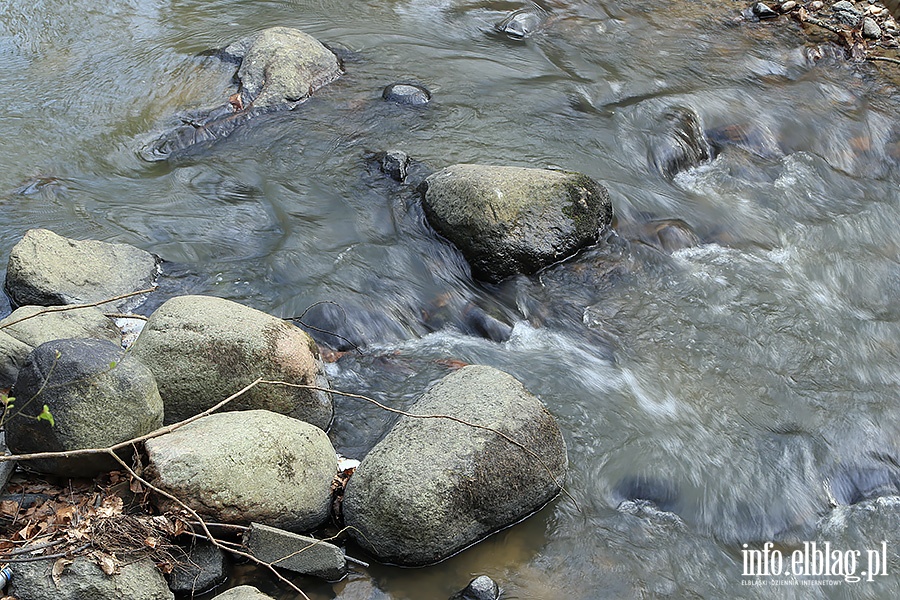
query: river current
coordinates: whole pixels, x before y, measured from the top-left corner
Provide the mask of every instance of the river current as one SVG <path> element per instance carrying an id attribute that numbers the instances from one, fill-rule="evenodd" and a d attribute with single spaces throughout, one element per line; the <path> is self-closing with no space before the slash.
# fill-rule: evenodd
<path id="1" fill-rule="evenodd" d="M 45 227 L 68 237 L 132 243 L 166 260 L 169 290 L 226 297 L 281 317 L 297 316 L 319 301 L 339 303 L 349 316 L 342 332 L 367 344 L 328 365 L 332 386 L 404 408 L 459 362 L 489 364 L 515 375 L 547 405 L 565 433 L 571 467 L 565 495 L 532 517 L 435 566 L 413 570 L 374 565 L 335 585 L 297 580 L 312 598 L 445 598 L 480 573 L 497 579 L 508 598 L 900 598 L 900 507 L 890 499 L 900 485 L 900 302 L 899 104 L 890 66 L 811 57 L 797 24 L 741 21 L 741 2 L 547 1 L 548 22 L 527 40 L 510 40 L 492 29 L 522 2 L 422 0 L 315 1 L 263 0 L 6 0 L 0 11 L 0 141 L 0 257 L 31 227 Z M 463 162 L 571 169 L 602 181 L 610 193 L 621 233 L 538 275 L 487 285 L 473 281 L 461 256 L 425 226 L 414 190 L 391 181 L 372 166 L 375 153 L 397 148 L 432 169 Z M 174 162 L 147 163 L 139 150 L 182 110 L 217 104 L 231 92 L 234 67 L 202 53 L 275 24 L 298 27 L 340 54 L 347 73 L 293 111 L 258 119 L 202 153 Z M 857 572 L 865 569 L 867 552 L 886 548 L 886 574 L 856 582 L 807 576 L 805 584 L 744 574 L 747 552 L 771 541 L 787 557 L 807 541 L 861 553 Z M 693 109 L 707 131 L 753 126 L 763 143 L 727 145 L 713 160 L 667 179 L 652 167 L 653 131 L 671 106 Z M 332 440 L 343 454 L 360 458 L 391 425 L 391 416 L 356 400 L 338 398 Z M 625 232 L 655 219 L 678 219 L 693 228 L 701 244 L 668 254 Z M 512 328 L 508 341 L 490 341 L 461 325 L 458 315 L 473 306 Z M 382 101 L 383 87 L 398 80 L 426 85 L 435 99 L 423 109 Z M 237 578 L 279 598 L 294 597 L 261 573 L 240 567 Z M 331 306 L 317 305 L 306 318 L 337 325 Z"/>

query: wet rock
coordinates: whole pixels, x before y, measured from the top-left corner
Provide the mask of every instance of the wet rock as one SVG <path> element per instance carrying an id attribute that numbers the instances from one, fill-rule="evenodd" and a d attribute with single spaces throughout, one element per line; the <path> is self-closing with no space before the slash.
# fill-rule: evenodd
<path id="1" fill-rule="evenodd" d="M 428 104 L 431 100 L 432 96 L 429 90 L 422 86 L 417 84 L 407 83 L 394 83 L 385 87 L 382 94 L 384 100 L 403 105 L 414 106 L 423 106 Z"/>
<path id="2" fill-rule="evenodd" d="M 752 14 L 760 20 L 774 18 L 778 16 L 778 12 L 774 10 L 766 4 L 761 2 L 756 2 L 751 6 Z"/>
<path id="3" fill-rule="evenodd" d="M 385 153 L 381 160 L 381 171 L 387 174 L 396 181 L 401 182 L 406 178 L 410 157 L 404 152 L 397 150 L 393 150 Z"/>
<path id="4" fill-rule="evenodd" d="M 11 564 L 13 575 L 10 582 L 9 594 L 20 600 L 173 600 L 174 596 L 167 586 L 163 577 L 152 560 L 146 558 L 135 561 L 122 561 L 114 575 L 106 575 L 94 561 L 84 557 L 78 557 L 64 569 L 57 584 L 51 575 L 55 559 L 50 559 Z"/>
<path id="5" fill-rule="evenodd" d="M 212 600 L 275 600 L 270 596 L 263 593 L 253 586 L 243 585 L 228 590 L 212 598 Z"/>
<path id="6" fill-rule="evenodd" d="M 165 405 L 166 423 L 177 422 L 206 410 L 260 377 L 293 383 L 328 387 L 315 342 L 302 330 L 278 318 L 234 302 L 209 296 L 180 296 L 167 301 L 152 314 L 131 350 L 132 354 L 143 360 L 154 373 Z M 313 390 L 267 385 L 254 388 L 229 404 L 229 410 L 266 409 L 306 421 L 324 429 L 329 426 L 334 412 L 330 394 Z"/>
<path id="7" fill-rule="evenodd" d="M 882 36 L 882 30 L 874 19 L 870 17 L 866 17 L 863 19 L 862 28 L 863 36 L 872 39 L 880 39 Z"/>
<path id="8" fill-rule="evenodd" d="M 224 582 L 227 577 L 227 563 L 225 555 L 220 549 L 205 541 L 200 541 L 185 550 L 183 555 L 174 554 L 178 561 L 173 571 L 166 576 L 170 590 L 175 593 L 195 595 L 207 591 Z"/>
<path id="9" fill-rule="evenodd" d="M 340 77 L 342 72 L 337 56 L 313 37 L 299 30 L 285 27 L 273 27 L 242 39 L 225 48 L 224 54 L 241 62 L 236 77 L 239 82 L 238 99 L 231 102 L 238 102 L 240 109 L 279 109 L 292 108 L 311 94 Z"/>
<path id="10" fill-rule="evenodd" d="M 547 13 L 536 6 L 521 9 L 514 11 L 499 23 L 495 25 L 495 30 L 514 40 L 521 40 L 530 37 L 541 29 L 547 19 Z"/>
<path id="11" fill-rule="evenodd" d="M 633 223 L 626 223 L 620 222 L 618 230 L 620 234 L 631 240 L 643 243 L 669 254 L 685 248 L 693 247 L 700 244 L 700 239 L 688 224 L 678 219 L 654 219 L 643 222 Z"/>
<path id="12" fill-rule="evenodd" d="M 467 366 L 443 378 L 407 410 L 419 414 L 442 414 L 496 429 L 527 447 L 534 455 L 492 432 L 449 420 L 402 417 L 385 437 L 365 457 L 347 484 L 343 504 L 344 520 L 356 542 L 383 561 L 412 567 L 437 562 L 536 511 L 558 493 L 567 469 L 565 444 L 557 423 L 538 400 L 510 375 L 487 366 Z"/>
<path id="13" fill-rule="evenodd" d="M 445 168 L 428 177 L 424 183 L 423 206 L 429 222 L 438 232 L 456 245 L 468 261 L 476 278 L 494 282 L 519 273 L 530 274 L 573 255 L 582 248 L 596 242 L 601 231 L 609 225 L 613 210 L 606 189 L 594 180 L 580 173 L 539 169 L 461 164 Z"/>
<path id="14" fill-rule="evenodd" d="M 104 448 L 148 433 L 162 426 L 163 406 L 152 373 L 138 358 L 125 354 L 120 346 L 106 341 L 84 339 L 55 340 L 41 345 L 31 353 L 19 373 L 10 395 L 18 399 L 13 414 L 6 423 L 7 443 L 14 454 L 48 451 L 64 451 L 88 448 Z M 117 468 L 118 464 L 106 455 L 88 455 L 78 457 L 29 461 L 29 468 L 58 475 L 91 477 L 105 470 Z M 37 419 L 46 405 L 52 418 Z M 37 401 L 26 401 L 39 396 Z"/>
<path id="15" fill-rule="evenodd" d="M 35 306 L 25 306 L 18 309 L 0 322 L 0 388 L 7 388 L 13 386 L 18 371 L 31 351 L 41 344 L 58 339 L 84 338 L 103 339 L 119 345 L 122 337 L 113 322 L 95 307 L 61 311 L 43 312 L 46 308 Z"/>
<path id="16" fill-rule="evenodd" d="M 666 178 L 671 178 L 679 172 L 698 166 L 711 158 L 710 148 L 702 128 L 700 118 L 692 109 L 677 106 L 666 109 L 650 135 L 649 146 L 650 162 L 657 171 Z"/>
<path id="17" fill-rule="evenodd" d="M 640 501 L 649 502 L 663 511 L 668 512 L 675 510 L 679 496 L 677 488 L 671 483 L 647 476 L 633 476 L 625 478 L 616 485 L 614 494 L 620 502 L 631 501 Z"/>
<path id="18" fill-rule="evenodd" d="M 387 343 L 400 341 L 408 338 L 409 334 L 400 323 L 387 314 L 348 303 L 337 304 L 328 302 L 312 306 L 298 323 L 305 330 L 319 343 L 337 351 L 347 351 L 366 347 L 369 343 Z"/>
<path id="19" fill-rule="evenodd" d="M 780 9 L 782 13 L 787 13 L 795 9 L 799 5 L 793 0 L 789 0 L 780 5 Z"/>
<path id="20" fill-rule="evenodd" d="M 836 19 L 841 23 L 848 25 L 851 27 L 858 27 L 863 17 L 863 13 L 855 7 L 855 5 L 847 0 L 842 0 L 832 5 L 832 10 Z"/>
<path id="21" fill-rule="evenodd" d="M 711 157 L 720 154 L 726 147 L 736 147 L 764 159 L 771 159 L 780 157 L 784 154 L 780 147 L 777 137 L 765 124 L 752 123 L 746 124 L 733 124 L 707 129 L 705 135 L 709 146 Z"/>
<path id="22" fill-rule="evenodd" d="M 243 543 L 251 554 L 258 559 L 287 570 L 332 581 L 340 580 L 347 573 L 347 563 L 343 552 L 340 548 L 322 540 L 296 534 L 259 524 L 254 522 L 244 535 Z"/>
<path id="23" fill-rule="evenodd" d="M 158 276 L 158 259 L 151 254 L 130 245 L 89 240 L 79 241 L 66 238 L 45 229 L 32 229 L 11 249 L 4 288 L 15 306 L 37 305 L 45 306 L 96 302 L 150 287 Z M 138 306 L 144 300 L 140 295 L 103 305 L 105 309 L 126 312 Z"/>
<path id="24" fill-rule="evenodd" d="M 499 600 L 500 596 L 500 590 L 498 584 L 485 574 L 474 579 L 462 590 L 450 597 L 450 600 Z"/>
<path id="25" fill-rule="evenodd" d="M 828 479 L 828 486 L 833 500 L 840 504 L 851 505 L 882 496 L 900 495 L 900 467 L 892 460 L 882 460 L 875 458 L 864 463 L 848 464 L 841 464 Z"/>
<path id="26" fill-rule="evenodd" d="M 320 525 L 328 518 L 331 496 L 331 482 L 337 471 L 337 462 L 333 446 L 322 430 L 307 423 L 265 410 L 253 410 L 212 414 L 165 435 L 146 441 L 146 447 L 149 458 L 148 472 L 154 485 L 180 498 L 195 510 L 217 522 L 249 524 L 257 522 L 294 531 L 308 531 Z M 162 510 L 177 509 L 166 497 L 155 496 L 154 501 Z"/>
<path id="27" fill-rule="evenodd" d="M 497 342 L 505 342 L 511 337 L 512 331 L 512 327 L 490 315 L 485 311 L 479 307 L 474 305 L 469 305 L 463 311 L 463 316 L 464 332 Z"/>
<path id="28" fill-rule="evenodd" d="M 230 45 L 219 53 L 219 57 L 241 64 L 234 76 L 239 85 L 237 92 L 221 105 L 181 116 L 179 125 L 162 134 L 144 149 L 142 156 L 148 160 L 162 160 L 192 149 L 196 146 L 210 143 L 228 136 L 239 126 L 264 113 L 294 109 L 314 92 L 340 77 L 343 71 L 336 55 L 314 38 L 299 30 L 285 27 L 273 27 L 244 38 Z"/>

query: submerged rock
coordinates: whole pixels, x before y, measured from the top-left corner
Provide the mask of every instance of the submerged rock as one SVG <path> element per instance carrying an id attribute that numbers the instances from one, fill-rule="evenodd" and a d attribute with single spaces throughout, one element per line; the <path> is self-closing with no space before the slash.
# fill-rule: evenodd
<path id="1" fill-rule="evenodd" d="M 273 316 L 228 300 L 206 296 L 180 296 L 167 301 L 152 314 L 132 348 L 132 354 L 142 359 L 155 374 L 164 404 L 167 423 L 177 422 L 206 410 L 260 377 L 295 384 L 328 387 L 315 342 L 301 329 Z M 266 409 L 306 421 L 324 429 L 329 426 L 333 413 L 331 395 L 323 391 L 282 386 L 267 385 L 255 387 L 228 405 L 229 410 Z"/>
<path id="2" fill-rule="evenodd" d="M 516 274 L 530 274 L 573 255 L 580 249 L 597 241 L 599 234 L 611 223 L 612 207 L 606 188 L 583 174 L 565 171 L 465 164 L 459 164 L 441 170 L 428 177 L 424 182 L 423 205 L 428 221 L 438 232 L 456 245 L 469 262 L 475 277 L 495 282 Z"/>
<path id="3" fill-rule="evenodd" d="M 535 33 L 540 30 L 547 20 L 547 13 L 535 5 L 514 11 L 501 21 L 495 25 L 496 31 L 501 33 L 514 40 L 521 40 L 530 37 Z"/>
<path id="4" fill-rule="evenodd" d="M 268 411 L 247 411 L 218 413 L 205 417 L 165 435 L 146 441 L 146 447 L 149 459 L 148 474 L 155 486 L 181 499 L 199 513 L 217 522 L 248 524 L 253 521 L 293 531 L 309 531 L 323 524 L 329 516 L 332 480 L 337 472 L 337 461 L 333 446 L 322 430 L 307 423 Z M 163 510 L 178 509 L 167 497 L 155 496 L 153 501 Z"/>
<path id="5" fill-rule="evenodd" d="M 523 445 L 528 451 L 494 432 L 448 419 L 402 417 L 385 437 L 365 457 L 347 484 L 343 505 L 344 520 L 356 542 L 383 561 L 408 566 L 428 565 L 443 559 L 536 511 L 559 492 L 568 466 L 564 440 L 556 422 L 539 401 L 512 376 L 487 366 L 468 366 L 443 378 L 408 410 L 418 414 L 441 414 L 496 430 Z"/>
<path id="6" fill-rule="evenodd" d="M 403 105 L 416 106 L 423 106 L 427 104 L 431 101 L 432 96 L 429 90 L 423 86 L 417 84 L 407 83 L 394 83 L 385 87 L 382 94 L 384 100 Z"/>
<path id="7" fill-rule="evenodd" d="M 667 109 L 662 115 L 649 139 L 649 157 L 651 165 L 664 177 L 671 178 L 677 173 L 699 165 L 709 160 L 711 156 L 709 144 L 704 134 L 699 117 L 692 109 L 676 106 Z"/>
<path id="8" fill-rule="evenodd" d="M 35 305 L 46 306 L 97 302 L 150 287 L 158 276 L 158 260 L 154 255 L 130 245 L 89 240 L 81 241 L 65 238 L 45 229 L 30 229 L 11 250 L 6 274 L 5 289 L 11 300 L 17 306 Z M 139 295 L 105 304 L 105 308 L 126 312 L 138 306 L 144 300 Z"/>
<path id="9" fill-rule="evenodd" d="M 474 579 L 462 590 L 451 596 L 450 600 L 498 600 L 500 596 L 500 590 L 498 584 L 485 574 Z"/>
<path id="10" fill-rule="evenodd" d="M 107 341 L 82 339 L 53 341 L 43 344 L 31 353 L 19 373 L 10 395 L 18 399 L 16 409 L 5 425 L 8 445 L 14 454 L 48 451 L 65 451 L 89 448 L 104 448 L 148 433 L 160 427 L 163 420 L 163 405 L 152 373 L 137 357 L 125 355 L 121 347 Z M 28 466 L 36 470 L 63 476 L 91 477 L 103 471 L 119 467 L 110 456 L 103 454 L 29 461 Z M 49 416 L 37 419 L 44 411 L 44 406 Z"/>
<path id="11" fill-rule="evenodd" d="M 166 577 L 170 590 L 176 593 L 195 595 L 209 590 L 224 582 L 227 578 L 227 562 L 224 552 L 207 541 L 199 541 L 190 547 L 182 550 L 183 554 L 175 553 L 177 562 L 173 570 Z"/>
<path id="12" fill-rule="evenodd" d="M 161 135 L 144 150 L 143 155 L 147 160 L 163 160 L 174 154 L 189 150 L 195 146 L 210 143 L 229 135 L 238 127 L 258 115 L 270 112 L 294 109 L 317 90 L 340 77 L 343 72 L 338 57 L 313 37 L 299 30 L 285 27 L 273 27 L 244 38 L 226 47 L 219 55 L 223 58 L 241 63 L 234 77 L 239 85 L 238 90 L 224 104 L 192 113 L 181 118 L 182 123 Z"/>

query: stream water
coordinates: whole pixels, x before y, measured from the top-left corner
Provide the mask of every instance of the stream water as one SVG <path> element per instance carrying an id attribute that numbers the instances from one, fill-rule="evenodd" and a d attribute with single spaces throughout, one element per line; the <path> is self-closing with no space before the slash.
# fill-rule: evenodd
<path id="1" fill-rule="evenodd" d="M 545 402 L 565 432 L 571 466 L 568 492 L 535 516 L 436 566 L 415 570 L 373 565 L 334 585 L 298 579 L 311 598 L 445 598 L 480 573 L 495 578 L 508 598 L 900 598 L 900 507 L 890 499 L 900 485 L 900 302 L 899 101 L 888 67 L 811 57 L 795 24 L 735 22 L 744 4 L 726 1 L 546 1 L 550 21 L 530 39 L 514 41 L 491 31 L 520 2 L 424 0 L 106 0 L 6 0 L 0 10 L 0 80 L 4 109 L 0 124 L 0 257 L 32 226 L 69 236 L 131 243 L 164 258 L 171 289 L 226 297 L 282 317 L 299 315 L 316 302 L 337 302 L 347 311 L 341 326 L 331 305 L 313 307 L 306 316 L 368 344 L 328 366 L 333 386 L 404 408 L 458 361 L 493 365 L 514 375 Z M 584 172 L 608 187 L 622 233 L 539 275 L 486 286 L 472 281 L 459 254 L 425 227 L 414 191 L 380 174 L 369 158 L 394 147 L 434 169 L 461 162 L 564 168 Z M 294 111 L 258 119 L 202 153 L 176 162 L 148 163 L 139 149 L 184 109 L 217 104 L 230 92 L 234 67 L 199 54 L 275 24 L 298 27 L 339 51 L 347 73 Z M 712 162 L 667 179 L 648 160 L 661 114 L 674 105 L 696 110 L 705 129 L 753 125 L 766 144 L 725 147 Z M 867 552 L 886 548 L 884 573 L 857 581 L 811 576 L 804 585 L 775 585 L 785 578 L 744 576 L 746 552 L 769 541 L 787 556 L 808 541 L 861 553 L 856 573 L 866 569 Z M 356 400 L 338 399 L 333 441 L 344 455 L 361 457 L 390 425 L 390 416 Z M 629 224 L 678 218 L 695 230 L 702 244 L 668 254 L 626 235 Z M 403 107 L 381 101 L 381 88 L 398 80 L 422 83 L 435 95 L 428 108 Z M 474 307 L 513 328 L 509 340 L 497 343 L 474 334 L 459 315 Z M 262 573 L 242 567 L 237 578 L 282 599 L 295 597 Z M 629 497 L 647 500 L 672 513 L 618 509 Z"/>

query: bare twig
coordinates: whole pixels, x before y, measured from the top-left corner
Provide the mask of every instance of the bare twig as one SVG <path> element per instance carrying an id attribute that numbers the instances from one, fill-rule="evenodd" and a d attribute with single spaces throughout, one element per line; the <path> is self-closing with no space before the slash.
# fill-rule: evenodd
<path id="1" fill-rule="evenodd" d="M 211 414 L 250 390 L 260 384 L 263 380 L 259 378 L 237 392 L 210 408 L 194 416 L 174 424 L 166 426 L 144 435 L 106 448 L 98 448 L 82 449 L 66 451 L 25 454 L 0 455 L 0 462 L 16 460 L 26 460 L 64 458 L 69 458 L 86 455 L 114 452 L 135 444 L 164 435 Z"/>
<path id="2" fill-rule="evenodd" d="M 336 337 L 350 345 L 359 355 L 363 354 L 359 346 L 340 334 L 313 326 L 306 323 L 301 319 L 313 308 L 320 305 L 330 304 L 338 307 L 344 315 L 344 319 L 346 322 L 346 312 L 339 303 L 332 301 L 320 301 L 314 303 L 306 308 L 301 315 L 282 318 L 285 320 L 296 321 L 308 329 Z"/>
<path id="3" fill-rule="evenodd" d="M 107 318 L 116 319 L 135 319 L 139 320 L 148 321 L 150 318 L 144 315 L 129 313 L 106 313 L 104 314 Z"/>
<path id="4" fill-rule="evenodd" d="M 888 62 L 896 64 L 900 64 L 900 60 L 895 58 L 880 56 L 867 56 L 865 60 L 874 61 L 879 61 Z"/>
<path id="5" fill-rule="evenodd" d="M 287 585 L 306 600 L 310 600 L 308 596 L 298 587 L 285 577 L 271 564 L 257 558 L 251 554 L 225 546 L 210 532 L 203 518 L 193 509 L 174 495 L 154 485 L 139 475 L 110 448 L 104 451 L 115 460 L 135 479 L 148 488 L 174 502 L 194 518 L 201 526 L 202 531 L 213 546 L 250 560 L 256 564 L 267 568 L 281 581 Z"/>
<path id="6" fill-rule="evenodd" d="M 29 557 L 7 558 L 3 558 L 1 562 L 10 563 L 16 563 L 35 562 L 39 561 L 66 557 L 83 551 L 89 548 L 92 544 L 88 543 L 73 549 L 50 555 L 40 555 Z"/>
<path id="7" fill-rule="evenodd" d="M 46 307 L 35 313 L 21 318 L 11 322 L 0 325 L 0 329 L 4 329 L 29 319 L 35 318 L 43 314 L 95 307 L 145 293 L 150 293 L 156 290 L 157 286 L 152 287 L 124 294 L 99 301 L 88 303 L 63 305 Z"/>

